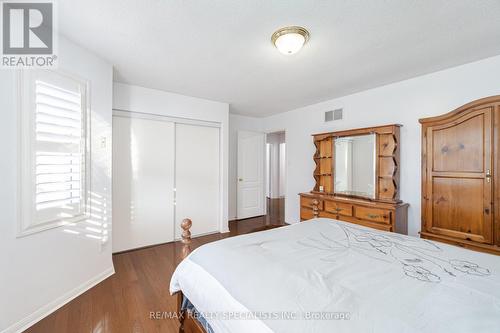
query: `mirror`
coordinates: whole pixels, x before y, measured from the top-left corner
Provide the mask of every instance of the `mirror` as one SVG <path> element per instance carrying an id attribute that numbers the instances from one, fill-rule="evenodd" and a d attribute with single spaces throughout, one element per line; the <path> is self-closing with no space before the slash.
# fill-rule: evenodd
<path id="1" fill-rule="evenodd" d="M 335 138 L 334 142 L 335 146 L 334 191 L 336 194 L 375 198 L 375 174 L 376 134 L 368 134 L 364 135 L 352 136 Z"/>

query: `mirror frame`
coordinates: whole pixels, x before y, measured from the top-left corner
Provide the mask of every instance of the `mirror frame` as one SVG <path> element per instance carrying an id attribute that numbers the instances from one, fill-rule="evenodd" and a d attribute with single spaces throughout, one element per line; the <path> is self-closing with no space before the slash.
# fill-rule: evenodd
<path id="1" fill-rule="evenodd" d="M 313 134 L 316 151 L 313 157 L 316 167 L 312 177 L 315 179 L 315 185 L 311 193 L 320 194 L 342 198 L 355 198 L 366 201 L 370 201 L 394 203 L 399 203 L 403 202 L 399 199 L 400 149 L 400 127 L 403 125 L 395 124 L 386 125 L 354 129 L 323 133 Z M 335 146 L 333 142 L 335 138 L 340 137 L 363 135 L 366 134 L 376 134 L 375 151 L 376 151 L 375 182 L 375 197 L 371 198 L 352 195 L 346 195 L 339 193 L 335 193 L 334 178 L 335 180 Z"/>

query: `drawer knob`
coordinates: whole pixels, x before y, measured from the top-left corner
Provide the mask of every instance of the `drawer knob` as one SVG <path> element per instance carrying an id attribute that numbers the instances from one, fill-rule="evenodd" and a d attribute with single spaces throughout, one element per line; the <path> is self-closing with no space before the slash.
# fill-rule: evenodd
<path id="1" fill-rule="evenodd" d="M 376 214 L 367 214 L 367 217 L 374 219 L 376 218 L 380 218 L 380 215 Z"/>

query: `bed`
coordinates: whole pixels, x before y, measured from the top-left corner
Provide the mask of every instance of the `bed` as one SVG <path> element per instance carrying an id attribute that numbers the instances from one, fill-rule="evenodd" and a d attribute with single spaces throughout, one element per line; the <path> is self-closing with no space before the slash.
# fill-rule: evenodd
<path id="1" fill-rule="evenodd" d="M 187 332 L 212 331 L 216 333 L 295 332 L 382 332 L 386 333 L 435 332 L 500 332 L 500 257 L 423 239 L 381 231 L 331 219 L 318 218 L 306 222 L 275 229 L 230 238 L 207 244 L 195 250 L 179 264 L 171 279 L 170 292 L 178 295 L 180 310 L 185 314 L 194 313 L 196 321 L 189 321 L 189 325 L 198 327 L 180 327 Z"/>

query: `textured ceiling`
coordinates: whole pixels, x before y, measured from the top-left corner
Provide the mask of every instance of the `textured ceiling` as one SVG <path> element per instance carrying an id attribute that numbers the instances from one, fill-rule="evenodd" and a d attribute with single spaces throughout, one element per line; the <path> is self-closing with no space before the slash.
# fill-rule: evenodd
<path id="1" fill-rule="evenodd" d="M 274 1 L 270 0 L 238 1 L 232 0 L 193 1 L 186 0 L 58 0 L 60 29 L 69 38 L 95 52 L 114 65 L 116 81 L 229 103 L 231 112 L 254 116 L 264 116 L 284 111 L 491 56 L 500 54 L 500 1 L 496 0 L 315 0 Z M 281 54 L 271 45 L 270 36 L 275 30 L 286 25 L 302 25 L 310 31 L 311 39 L 300 53 L 288 57 Z"/>

